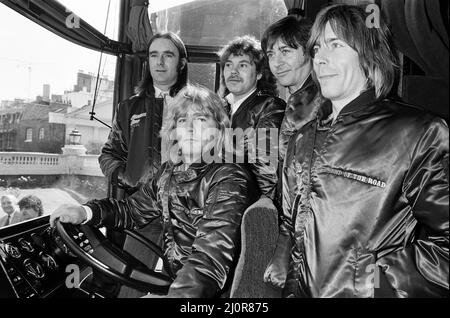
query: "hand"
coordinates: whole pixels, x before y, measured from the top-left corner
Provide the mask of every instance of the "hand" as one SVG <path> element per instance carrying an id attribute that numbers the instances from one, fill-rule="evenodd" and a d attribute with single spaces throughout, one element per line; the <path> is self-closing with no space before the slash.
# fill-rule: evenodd
<path id="1" fill-rule="evenodd" d="M 287 275 L 287 271 L 285 267 L 280 264 L 280 260 L 272 260 L 266 269 L 264 273 L 264 279 L 263 277 L 264 282 L 269 284 L 276 288 L 280 288 L 280 289 L 284 288 L 285 283 Z"/>
<path id="2" fill-rule="evenodd" d="M 286 280 L 289 267 L 290 252 L 291 250 L 292 244 L 289 236 L 282 235 L 280 234 L 277 242 L 277 246 L 275 250 L 274 254 L 271 260 L 264 273 L 264 277 L 263 278 L 264 282 L 268 283 L 277 288 L 283 288 Z"/>
<path id="3" fill-rule="evenodd" d="M 78 205 L 67 204 L 63 204 L 56 209 L 50 216 L 50 224 L 53 228 L 55 225 L 55 221 L 59 218 L 61 222 L 65 223 L 80 224 L 84 222 L 87 218 L 86 212 L 82 206 Z"/>

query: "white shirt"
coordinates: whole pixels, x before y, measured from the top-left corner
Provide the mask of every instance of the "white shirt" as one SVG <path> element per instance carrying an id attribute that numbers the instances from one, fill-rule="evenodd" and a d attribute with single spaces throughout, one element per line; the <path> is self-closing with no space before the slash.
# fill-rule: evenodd
<path id="1" fill-rule="evenodd" d="M 227 100 L 231 107 L 231 115 L 233 115 L 238 109 L 245 100 L 252 94 L 256 91 L 256 86 L 254 89 L 250 91 L 245 95 L 237 100 L 234 99 L 234 95 L 232 93 L 228 94 L 225 98 Z"/>
<path id="2" fill-rule="evenodd" d="M 89 206 L 83 205 L 82 206 L 84 209 L 86 213 L 86 220 L 81 224 L 86 224 L 88 222 L 92 219 L 93 215 L 92 209 Z"/>
<path id="3" fill-rule="evenodd" d="M 158 98 L 163 98 L 164 100 L 164 106 L 173 100 L 173 98 L 169 95 L 170 91 L 164 91 L 155 86 L 154 85 L 155 97 Z"/>

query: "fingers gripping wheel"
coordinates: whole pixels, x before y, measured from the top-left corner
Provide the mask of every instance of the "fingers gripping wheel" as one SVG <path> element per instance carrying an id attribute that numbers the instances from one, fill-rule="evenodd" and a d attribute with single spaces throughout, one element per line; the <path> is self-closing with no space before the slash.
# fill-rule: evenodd
<path id="1" fill-rule="evenodd" d="M 166 294 L 170 285 L 173 281 L 173 276 L 160 248 L 155 244 L 139 234 L 128 230 L 123 230 L 126 234 L 131 236 L 139 241 L 164 260 L 164 267 L 170 276 L 153 271 L 137 259 L 125 251 L 115 246 L 96 228 L 86 225 L 75 225 L 67 223 L 63 223 L 58 220 L 56 222 L 56 229 L 63 240 L 72 252 L 90 266 L 110 277 L 126 285 L 142 291 L 160 294 Z"/>

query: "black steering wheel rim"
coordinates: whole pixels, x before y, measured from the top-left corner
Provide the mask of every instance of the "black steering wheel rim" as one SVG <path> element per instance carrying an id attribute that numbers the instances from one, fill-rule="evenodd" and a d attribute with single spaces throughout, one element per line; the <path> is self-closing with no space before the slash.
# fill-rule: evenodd
<path id="1" fill-rule="evenodd" d="M 131 236 L 139 241 L 157 255 L 162 258 L 164 268 L 169 275 L 157 272 L 149 268 L 133 256 L 112 244 L 97 228 L 87 225 L 75 225 L 68 223 L 61 223 L 58 218 L 55 223 L 57 231 L 64 242 L 72 252 L 84 262 L 107 276 L 112 278 L 126 285 L 145 292 L 149 292 L 159 294 L 166 294 L 173 280 L 173 275 L 161 249 L 154 243 L 150 241 L 138 233 L 128 230 L 122 231 Z M 81 233 L 87 237 L 92 248 L 88 252 L 79 245 L 74 238 L 74 233 Z M 106 259 L 99 260 L 99 255 Z"/>

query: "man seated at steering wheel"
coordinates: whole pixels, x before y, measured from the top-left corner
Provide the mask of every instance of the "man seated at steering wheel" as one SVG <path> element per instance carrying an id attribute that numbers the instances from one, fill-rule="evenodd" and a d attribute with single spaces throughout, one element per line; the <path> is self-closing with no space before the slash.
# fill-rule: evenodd
<path id="1" fill-rule="evenodd" d="M 134 194 L 126 199 L 118 201 L 110 198 L 89 201 L 84 206 L 64 205 L 55 210 L 49 220 L 53 227 L 57 218 L 63 223 L 81 224 L 118 229 L 133 229 L 142 227 L 156 218 L 162 218 L 164 225 L 164 255 L 175 278 L 168 291 L 167 297 L 216 297 L 225 293 L 232 276 L 233 267 L 239 255 L 240 226 L 243 213 L 257 198 L 257 185 L 248 172 L 240 165 L 232 163 L 223 163 L 217 159 L 220 155 L 226 134 L 226 129 L 230 127 L 230 122 L 217 95 L 205 88 L 188 85 L 177 94 L 170 106 L 168 119 L 163 125 L 161 136 L 169 145 L 169 160 L 162 165 L 155 177 Z"/>

